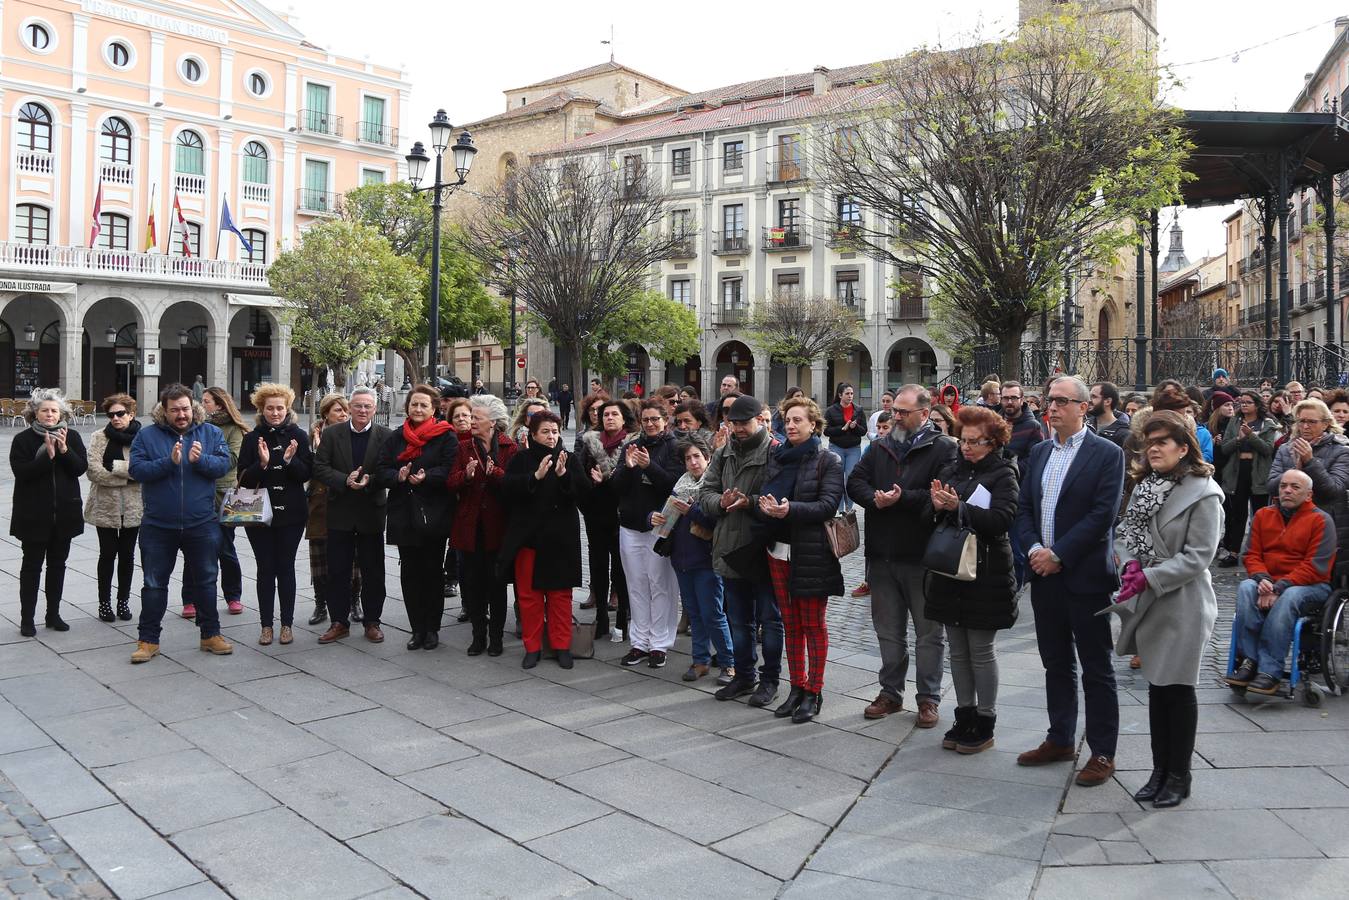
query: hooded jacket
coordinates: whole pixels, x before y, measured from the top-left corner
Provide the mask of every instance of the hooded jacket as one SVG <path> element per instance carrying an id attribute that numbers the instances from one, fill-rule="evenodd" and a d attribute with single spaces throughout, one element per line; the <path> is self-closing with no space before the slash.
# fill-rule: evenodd
<path id="1" fill-rule="evenodd" d="M 140 430 L 132 443 L 129 470 L 132 478 L 141 484 L 143 509 L 142 524 L 166 529 L 183 530 L 216 521 L 216 481 L 230 470 L 230 453 L 220 429 L 205 421 L 204 407 L 194 402 L 192 425 L 181 435 L 169 424 L 163 404 L 158 403 L 152 413 L 153 424 Z M 178 465 L 172 462 L 172 447 L 181 440 L 184 445 Z M 202 445 L 201 457 L 194 463 L 190 459 L 190 448 L 195 441 Z"/>
<path id="2" fill-rule="evenodd" d="M 244 437 L 238 459 L 239 484 L 251 488 L 267 487 L 273 513 L 272 526 L 302 525 L 306 523 L 309 512 L 305 486 L 313 471 L 313 459 L 308 435 L 298 424 L 298 418 L 292 409 L 282 425 L 272 426 L 259 414 L 255 428 Z M 262 465 L 258 449 L 258 440 L 264 440 L 268 445 L 269 459 L 266 468 Z M 294 439 L 298 448 L 288 463 L 284 457 L 287 446 Z"/>

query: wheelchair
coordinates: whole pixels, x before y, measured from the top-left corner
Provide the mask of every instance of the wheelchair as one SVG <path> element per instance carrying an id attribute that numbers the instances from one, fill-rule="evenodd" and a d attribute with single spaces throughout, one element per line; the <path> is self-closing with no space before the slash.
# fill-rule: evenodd
<path id="1" fill-rule="evenodd" d="M 1295 624 L 1289 658 L 1290 667 L 1280 673 L 1281 681 L 1279 691 L 1274 695 L 1290 699 L 1298 697 L 1309 707 L 1319 707 L 1322 701 L 1323 690 L 1313 677 L 1320 675 L 1328 693 L 1338 696 L 1349 690 L 1349 564 L 1336 563 L 1333 579 L 1334 589 L 1323 603 L 1309 607 Z M 1238 665 L 1238 637 L 1240 633 L 1240 611 L 1233 616 L 1232 630 L 1226 674 L 1231 676 Z M 1247 696 L 1245 687 L 1230 686 L 1234 693 Z"/>

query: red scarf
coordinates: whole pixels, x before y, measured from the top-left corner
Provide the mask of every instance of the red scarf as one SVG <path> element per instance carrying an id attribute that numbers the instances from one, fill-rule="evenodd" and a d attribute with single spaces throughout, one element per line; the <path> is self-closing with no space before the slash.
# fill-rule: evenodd
<path id="1" fill-rule="evenodd" d="M 452 425 L 448 422 L 429 417 L 420 426 L 414 425 L 410 419 L 403 422 L 402 433 L 407 446 L 398 454 L 397 460 L 402 463 L 407 463 L 417 458 L 427 443 L 431 440 L 451 430 Z"/>
<path id="2" fill-rule="evenodd" d="M 602 446 L 606 453 L 612 455 L 629 436 L 627 432 L 621 429 L 612 436 L 606 431 L 600 430 L 600 439 Z"/>

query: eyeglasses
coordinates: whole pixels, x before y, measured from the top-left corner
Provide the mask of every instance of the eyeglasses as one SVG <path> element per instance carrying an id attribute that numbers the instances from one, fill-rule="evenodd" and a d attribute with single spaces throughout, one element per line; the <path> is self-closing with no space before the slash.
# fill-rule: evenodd
<path id="1" fill-rule="evenodd" d="M 114 410 L 106 413 L 107 417 L 110 419 L 122 418 L 130 414 L 127 410 Z"/>
<path id="2" fill-rule="evenodd" d="M 959 444 L 966 447 L 983 446 L 991 445 L 993 441 L 987 438 L 972 439 L 960 438 L 959 440 Z"/>
<path id="3" fill-rule="evenodd" d="M 905 409 L 897 407 L 892 407 L 891 411 L 892 417 L 908 416 L 917 410 Z"/>
<path id="4" fill-rule="evenodd" d="M 1074 397 L 1056 396 L 1050 396 L 1046 398 L 1048 403 L 1053 405 L 1062 407 L 1074 403 L 1084 403 L 1089 402 Z"/>
<path id="5" fill-rule="evenodd" d="M 1322 419 L 1298 419 L 1296 423 L 1300 426 L 1313 426 L 1327 424 L 1326 420 Z"/>
<path id="6" fill-rule="evenodd" d="M 642 424 L 659 424 L 664 421 L 662 417 L 644 417 L 640 420 Z"/>

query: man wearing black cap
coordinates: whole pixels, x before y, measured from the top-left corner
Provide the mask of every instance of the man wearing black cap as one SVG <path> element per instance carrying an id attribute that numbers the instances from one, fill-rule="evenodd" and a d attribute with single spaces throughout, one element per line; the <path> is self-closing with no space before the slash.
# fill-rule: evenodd
<path id="1" fill-rule="evenodd" d="M 735 399 L 726 417 L 730 433 L 729 441 L 714 453 L 702 480 L 698 501 L 702 513 L 715 520 L 712 542 L 713 567 L 723 580 L 726 612 L 734 646 L 736 678 L 716 692 L 716 700 L 728 700 L 750 693 L 749 705 L 759 707 L 769 705 L 777 694 L 784 638 L 783 624 L 767 571 L 767 548 L 753 527 L 752 509 L 757 506 L 758 492 L 763 484 L 772 443 L 771 435 L 758 418 L 764 407 L 760 401 L 746 394 Z M 763 663 L 756 682 L 756 625 L 763 629 Z"/>

